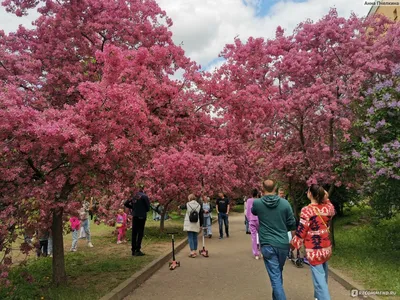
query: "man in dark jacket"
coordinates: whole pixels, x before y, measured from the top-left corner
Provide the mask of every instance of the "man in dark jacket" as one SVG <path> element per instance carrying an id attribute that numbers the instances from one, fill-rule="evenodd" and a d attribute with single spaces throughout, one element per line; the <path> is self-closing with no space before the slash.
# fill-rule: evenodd
<path id="1" fill-rule="evenodd" d="M 124 206 L 131 209 L 133 218 L 132 223 L 132 256 L 142 256 L 145 254 L 141 250 L 141 245 L 144 234 L 144 230 L 147 217 L 147 213 L 150 209 L 150 204 L 148 196 L 144 192 L 141 188 L 133 197 L 124 202 Z"/>
<path id="2" fill-rule="evenodd" d="M 286 300 L 285 293 L 283 287 L 283 279 L 282 275 L 283 269 L 289 249 L 289 240 L 287 232 L 296 229 L 296 223 L 292 209 L 288 201 L 276 195 L 276 187 L 274 181 L 270 180 L 263 181 L 263 197 L 254 201 L 252 208 L 252 213 L 258 217 L 259 221 L 259 239 L 262 253 L 267 271 L 269 275 L 273 291 L 272 299 L 277 300 Z"/>

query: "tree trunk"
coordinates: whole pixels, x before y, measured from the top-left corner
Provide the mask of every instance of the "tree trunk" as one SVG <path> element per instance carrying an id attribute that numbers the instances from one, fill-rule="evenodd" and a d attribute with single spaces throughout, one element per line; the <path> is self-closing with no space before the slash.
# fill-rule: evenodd
<path id="1" fill-rule="evenodd" d="M 52 262 L 53 278 L 53 283 L 57 286 L 64 285 L 67 281 L 67 277 L 65 269 L 64 251 L 63 238 L 63 209 L 58 207 L 53 213 L 52 229 L 53 247 L 53 257 Z"/>
<path id="2" fill-rule="evenodd" d="M 160 223 L 160 229 L 159 227 L 160 232 L 164 232 L 165 227 L 164 223 L 165 225 L 165 219 L 164 221 L 165 215 L 165 210 L 160 214 L 161 218 Z"/>
<path id="3" fill-rule="evenodd" d="M 167 212 L 168 206 L 170 202 L 167 202 L 163 208 L 163 210 L 161 214 L 160 213 L 161 218 L 160 223 L 160 232 L 164 232 L 165 226 L 165 216 Z"/>

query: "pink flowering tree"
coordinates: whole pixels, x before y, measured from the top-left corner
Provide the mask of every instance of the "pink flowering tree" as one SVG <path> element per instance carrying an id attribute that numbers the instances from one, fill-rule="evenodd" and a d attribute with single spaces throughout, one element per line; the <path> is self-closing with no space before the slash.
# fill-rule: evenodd
<path id="1" fill-rule="evenodd" d="M 75 212 L 81 201 L 86 197 L 92 196 L 101 200 L 100 206 L 103 215 L 119 206 L 121 200 L 127 197 L 139 171 L 151 161 L 154 147 L 177 142 L 184 133 L 179 124 L 186 123 L 193 106 L 185 93 L 188 81 L 178 82 L 169 78 L 179 68 L 189 73 L 198 68 L 185 57 L 182 49 L 173 43 L 168 28 L 172 23 L 154 1 L 9 1 L 2 2 L 8 10 L 19 15 L 24 14 L 26 10 L 37 6 L 41 15 L 35 22 L 35 28 L 31 30 L 21 27 L 15 32 L 7 35 L 0 31 L 0 126 L 1 159 L 0 192 L 1 197 L 0 248 L 5 255 L 0 261 L 0 278 L 7 278 L 7 267 L 11 264 L 10 245 L 17 237 L 14 223 L 22 230 L 32 227 L 51 230 L 53 238 L 53 280 L 56 285 L 66 283 L 63 239 L 62 234 L 67 215 Z M 35 200 L 35 220 L 28 205 Z M 21 249 L 26 252 L 30 249 L 24 242 Z"/>
<path id="2" fill-rule="evenodd" d="M 236 179 L 236 174 L 237 166 L 224 155 L 216 156 L 209 153 L 205 154 L 190 148 L 182 143 L 179 148 L 161 149 L 155 154 L 148 170 L 143 174 L 143 178 L 149 188 L 149 194 L 151 199 L 160 203 L 164 208 L 161 215 L 160 230 L 164 231 L 164 215 L 173 207 L 186 203 L 188 195 L 192 193 L 199 195 L 212 195 L 222 190 L 230 193 L 234 187 L 240 185 L 240 180 Z"/>
<path id="3" fill-rule="evenodd" d="M 299 25 L 292 35 L 286 37 L 282 29 L 278 27 L 275 39 L 267 41 L 250 38 L 245 44 L 236 38 L 234 45 L 227 45 L 222 54 L 227 60 L 225 64 L 210 82 L 218 86 L 219 96 L 213 104 L 223 115 L 230 130 L 242 138 L 251 137 L 246 144 L 251 147 L 257 146 L 265 169 L 264 174 L 271 174 L 287 182 L 290 189 L 291 199 L 299 199 L 300 192 L 304 194 L 305 182 L 317 182 L 329 185 L 331 193 L 334 187 L 344 184 L 351 188 L 353 180 L 343 167 L 349 163 L 349 157 L 344 155 L 349 149 L 345 146 L 351 140 L 350 131 L 352 122 L 357 118 L 352 107 L 359 105 L 361 91 L 377 80 L 380 76 L 390 73 L 391 66 L 399 59 L 400 52 L 398 40 L 399 25 L 394 25 L 384 34 L 390 21 L 383 18 L 376 20 L 363 20 L 352 16 L 348 19 L 339 17 L 334 9 L 329 14 L 316 23 L 306 22 Z M 299 210 L 295 202 L 294 209 Z M 367 27 L 374 29 L 367 32 Z"/>

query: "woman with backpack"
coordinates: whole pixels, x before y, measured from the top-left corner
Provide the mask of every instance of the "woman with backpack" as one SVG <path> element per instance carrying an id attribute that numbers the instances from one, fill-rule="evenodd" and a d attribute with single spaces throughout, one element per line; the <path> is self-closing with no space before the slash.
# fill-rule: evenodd
<path id="1" fill-rule="evenodd" d="M 184 229 L 188 234 L 188 240 L 190 248 L 190 253 L 189 257 L 194 258 L 197 256 L 196 251 L 197 253 L 198 241 L 198 234 L 202 225 L 203 225 L 203 218 L 199 217 L 203 215 L 203 210 L 200 204 L 196 201 L 196 197 L 193 193 L 188 196 L 188 201 L 185 208 L 187 209 L 184 220 Z"/>
<path id="2" fill-rule="evenodd" d="M 312 184 L 307 192 L 307 196 L 311 203 L 301 210 L 300 221 L 294 237 L 291 242 L 291 248 L 299 249 L 304 242 L 306 253 L 306 257 L 310 265 L 314 287 L 314 298 L 321 300 L 330 300 L 330 296 L 328 288 L 328 266 L 327 262 L 331 256 L 332 252 L 332 246 L 331 246 L 329 225 L 332 218 L 335 214 L 335 210 L 328 198 L 328 194 L 320 185 Z"/>

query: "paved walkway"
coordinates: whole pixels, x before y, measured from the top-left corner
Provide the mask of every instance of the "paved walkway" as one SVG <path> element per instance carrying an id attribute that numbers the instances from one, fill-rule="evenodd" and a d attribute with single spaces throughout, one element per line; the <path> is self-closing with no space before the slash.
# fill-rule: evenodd
<path id="1" fill-rule="evenodd" d="M 252 258 L 250 236 L 245 234 L 243 215 L 231 215 L 230 220 L 230 238 L 218 239 L 218 225 L 214 223 L 213 228 L 214 235 L 212 239 L 206 239 L 206 247 L 209 251 L 210 258 L 199 257 L 193 258 L 188 258 L 189 250 L 188 246 L 176 255 L 180 262 L 182 266 L 171 272 L 166 265 L 157 272 L 147 281 L 125 299 L 168 300 L 185 300 L 190 299 L 194 300 L 215 299 L 242 300 L 271 299 L 272 292 L 268 276 L 263 261 Z M 313 299 L 313 288 L 310 269 L 306 266 L 302 268 L 297 268 L 288 260 L 284 269 L 284 288 L 288 300 L 294 300 Z M 333 279 L 329 278 L 329 286 L 332 300 L 338 300 L 355 299 L 350 297 L 350 292 Z M 199 239 L 199 249 L 202 245 L 200 237 Z"/>

